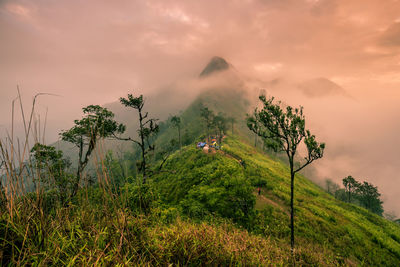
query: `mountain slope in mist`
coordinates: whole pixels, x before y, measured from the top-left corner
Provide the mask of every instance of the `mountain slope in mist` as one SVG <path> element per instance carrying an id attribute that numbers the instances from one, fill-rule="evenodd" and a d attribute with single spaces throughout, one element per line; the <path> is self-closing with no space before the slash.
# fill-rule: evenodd
<path id="1" fill-rule="evenodd" d="M 190 106 L 197 103 L 209 95 L 215 96 L 209 102 L 204 104 L 217 112 L 228 113 L 232 112 L 236 114 L 224 114 L 230 116 L 239 117 L 242 121 L 248 109 L 249 108 L 235 108 L 239 102 L 246 102 L 249 106 L 249 98 L 246 93 L 247 89 L 244 82 L 240 76 L 225 59 L 216 56 L 211 59 L 201 72 L 199 76 L 189 80 L 180 81 L 158 90 L 159 94 L 144 95 L 145 101 L 144 110 L 149 112 L 150 117 L 158 119 L 160 123 L 169 117 L 178 114 Z M 119 102 L 113 102 L 104 106 L 114 112 L 116 120 L 117 120 L 127 125 L 127 130 L 126 135 L 136 136 L 138 127 L 138 116 L 136 111 L 132 109 L 123 107 Z M 133 91 L 132 94 L 137 95 L 141 93 Z"/>
<path id="2" fill-rule="evenodd" d="M 306 96 L 314 98 L 330 96 L 336 95 L 340 95 L 345 96 L 346 94 L 345 90 L 341 87 L 335 83 L 326 78 L 320 77 L 321 78 L 317 78 L 306 81 L 299 84 L 298 87 Z"/>
<path id="3" fill-rule="evenodd" d="M 139 90 L 137 91 L 127 92 L 137 96 L 143 93 L 145 102 L 144 111 L 149 113 L 149 118 L 156 118 L 161 125 L 162 131 L 172 127 L 167 121 L 169 117 L 182 113 L 186 109 L 190 111 L 183 114 L 182 120 L 183 124 L 189 123 L 194 127 L 187 127 L 186 139 L 191 140 L 198 135 L 199 127 L 201 127 L 201 121 L 193 121 L 200 109 L 200 104 L 208 107 L 217 113 L 221 112 L 227 117 L 234 117 L 240 127 L 245 128 L 244 119 L 250 105 L 250 99 L 247 93 L 248 89 L 240 75 L 225 59 L 215 56 L 209 62 L 203 69 L 198 77 L 174 82 L 166 86 L 159 88 L 156 93 L 147 95 Z M 103 106 L 112 111 L 115 115 L 115 120 L 126 125 L 126 132 L 122 135 L 125 137 L 137 138 L 138 122 L 138 115 L 136 110 L 122 106 L 120 102 L 116 101 Z M 121 152 L 129 152 L 135 154 L 139 148 L 132 144 L 128 144 L 124 141 L 109 140 L 105 140 L 103 150 L 109 150 Z M 54 145 L 65 153 L 63 154 L 72 160 L 72 166 L 76 165 L 77 148 L 71 144 L 61 141 L 57 141 Z M 93 164 L 89 164 L 89 169 L 93 169 Z M 168 129 L 170 133 L 174 129 Z"/>

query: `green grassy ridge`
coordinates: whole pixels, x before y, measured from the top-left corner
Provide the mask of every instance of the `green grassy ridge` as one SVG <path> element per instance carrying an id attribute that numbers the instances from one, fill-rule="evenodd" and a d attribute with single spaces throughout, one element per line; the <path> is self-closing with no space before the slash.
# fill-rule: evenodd
<path id="1" fill-rule="evenodd" d="M 234 222 L 245 224 L 248 229 L 263 236 L 278 239 L 285 239 L 288 243 L 289 231 L 289 218 L 287 214 L 290 198 L 290 182 L 288 166 L 273 158 L 257 151 L 237 137 L 228 137 L 225 143 L 223 150 L 234 158 L 230 157 L 219 153 L 207 155 L 192 146 L 176 152 L 168 161 L 165 167 L 168 171 L 155 177 L 154 181 L 159 189 L 161 199 L 167 203 L 180 206 L 187 215 L 197 218 L 205 216 L 209 213 L 233 219 Z M 295 214 L 296 238 L 302 242 L 320 246 L 328 251 L 332 251 L 336 257 L 344 262 L 348 260 L 368 265 L 398 265 L 400 261 L 400 227 L 396 224 L 369 212 L 363 208 L 337 200 L 302 175 L 297 175 L 295 181 Z M 259 183 L 265 184 L 264 197 L 274 201 L 276 205 L 270 203 L 260 204 L 253 192 Z M 246 163 L 246 168 L 241 167 L 235 158 L 242 158 Z M 218 205 L 225 206 L 226 210 L 236 209 L 236 213 L 228 212 L 224 213 Z M 244 201 L 249 205 L 246 215 L 240 203 Z M 304 246 L 298 240 L 298 246 Z M 234 197 L 228 194 L 229 189 Z"/>

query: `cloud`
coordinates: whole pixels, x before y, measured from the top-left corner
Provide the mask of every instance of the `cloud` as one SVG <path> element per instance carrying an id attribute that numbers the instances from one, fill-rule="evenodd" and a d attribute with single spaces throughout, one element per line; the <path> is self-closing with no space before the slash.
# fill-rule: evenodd
<path id="1" fill-rule="evenodd" d="M 400 22 L 397 22 L 396 20 L 396 22 L 390 25 L 384 32 L 381 37 L 381 44 L 384 46 L 388 46 L 393 47 L 393 46 L 397 47 L 400 46 Z"/>

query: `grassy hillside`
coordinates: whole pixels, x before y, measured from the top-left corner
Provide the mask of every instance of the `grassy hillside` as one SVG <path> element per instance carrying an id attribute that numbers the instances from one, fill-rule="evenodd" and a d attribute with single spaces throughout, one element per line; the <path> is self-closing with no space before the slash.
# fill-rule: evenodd
<path id="1" fill-rule="evenodd" d="M 183 143 L 189 146 L 180 151 L 176 151 L 166 163 L 164 171 L 153 178 L 153 185 L 160 202 L 168 208 L 173 207 L 179 214 L 197 222 L 214 220 L 215 216 L 227 219 L 251 232 L 264 238 L 271 238 L 287 247 L 290 230 L 289 225 L 290 182 L 288 167 L 278 159 L 259 152 L 245 142 L 249 139 L 247 127 L 244 123 L 244 116 L 249 107 L 242 90 L 221 89 L 206 91 L 180 115 L 182 122 Z M 400 262 L 400 226 L 388 221 L 357 206 L 348 204 L 337 200 L 305 177 L 297 175 L 295 185 L 295 223 L 298 248 L 317 247 L 321 255 L 330 255 L 332 261 L 341 264 L 396 265 Z M 236 133 L 241 135 L 229 136 L 224 144 L 223 152 L 210 155 L 206 155 L 194 147 L 194 143 L 203 132 L 203 124 L 198 114 L 201 106 L 207 106 L 216 112 L 223 112 L 229 117 L 234 117 L 239 122 L 235 126 Z M 177 130 L 166 121 L 156 141 L 159 145 L 166 144 L 173 138 L 177 138 Z M 257 197 L 256 189 L 261 185 L 262 195 Z M 239 164 L 239 160 L 244 160 L 246 168 Z M 306 253 L 313 255 L 314 248 Z"/>
<path id="2" fill-rule="evenodd" d="M 291 265 L 295 260 L 298 266 L 330 266 L 345 265 L 398 266 L 400 262 L 400 227 L 359 207 L 338 201 L 302 176 L 296 177 L 295 202 L 296 249 L 293 260 L 290 253 L 289 231 L 289 180 L 287 166 L 279 161 L 257 151 L 237 137 L 227 136 L 222 151 L 206 154 L 192 144 L 175 152 L 168 160 L 163 171 L 154 176 L 146 186 L 138 186 L 135 179 L 127 177 L 128 182 L 117 193 L 109 185 L 109 172 L 98 173 L 98 185 L 83 188 L 67 207 L 60 206 L 54 198 L 54 192 L 36 193 L 16 199 L 12 212 L 0 204 L 0 256 L 2 265 L 52 265 L 87 266 L 116 264 L 123 265 L 166 266 L 170 264 L 187 266 L 210 265 L 244 265 L 248 266 L 267 265 Z M 262 195 L 258 196 L 255 189 L 262 185 Z"/>
<path id="3" fill-rule="evenodd" d="M 186 110 L 179 114 L 182 121 L 182 150 L 177 144 L 171 145 L 171 139 L 177 139 L 177 131 L 168 120 L 160 124 L 160 132 L 155 141 L 158 151 L 167 150 L 170 154 L 162 170 L 151 177 L 146 185 L 140 185 L 140 176 L 135 171 L 136 161 L 139 155 L 134 151 L 118 159 L 110 154 L 104 155 L 96 150 L 98 170 L 90 174 L 95 181 L 92 185 L 85 181 L 76 196 L 68 200 L 68 205 L 63 205 L 58 201 L 57 189 L 38 188 L 33 192 L 28 192 L 6 199 L 6 193 L 0 190 L 0 265 L 81 266 L 105 265 L 152 266 L 197 266 L 201 265 L 222 266 L 286 266 L 295 263 L 299 266 L 400 266 L 400 225 L 378 216 L 360 207 L 337 200 L 305 177 L 298 175 L 295 181 L 295 223 L 296 245 L 293 259 L 290 250 L 289 206 L 290 200 L 290 182 L 288 165 L 248 144 L 251 137 L 243 119 L 249 108 L 244 91 L 226 86 L 217 90 L 211 89 L 202 93 Z M 204 125 L 198 113 L 205 105 L 216 113 L 221 112 L 236 119 L 235 134 L 229 134 L 222 143 L 222 149 L 207 154 L 195 147 L 196 142 L 204 139 Z M 150 155 L 153 167 L 159 165 L 157 153 Z M 18 172 L 14 169 L 11 178 L 18 181 Z M 120 143 L 126 148 L 131 148 L 131 143 Z M 257 187 L 261 187 L 261 195 L 257 194 Z"/>
<path id="4" fill-rule="evenodd" d="M 193 147 L 189 147 L 175 153 L 166 165 L 166 171 L 155 177 L 154 181 L 163 202 L 177 207 L 188 217 L 198 219 L 213 215 L 229 218 L 237 224 L 262 237 L 289 243 L 289 218 L 290 184 L 289 171 L 286 165 L 264 154 L 258 152 L 235 137 L 228 137 L 222 152 L 207 155 Z M 331 254 L 337 263 L 396 266 L 400 263 L 400 227 L 396 224 L 369 212 L 357 206 L 338 201 L 306 178 L 298 175 L 295 182 L 295 223 L 297 247 L 301 248 L 308 247 L 318 247 L 320 252 Z M 259 197 L 255 192 L 258 185 L 262 185 L 262 193 Z M 245 160 L 245 169 L 237 160 Z"/>

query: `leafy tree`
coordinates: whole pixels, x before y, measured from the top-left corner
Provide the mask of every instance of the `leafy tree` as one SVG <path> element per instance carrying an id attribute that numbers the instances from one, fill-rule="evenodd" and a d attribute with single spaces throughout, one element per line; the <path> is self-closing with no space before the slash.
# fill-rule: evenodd
<path id="1" fill-rule="evenodd" d="M 291 195 L 290 199 L 291 215 L 291 247 L 293 253 L 294 245 L 294 210 L 293 206 L 294 188 L 294 182 L 295 174 L 314 161 L 322 157 L 324 152 L 325 144 L 317 142 L 314 135 L 311 134 L 310 131 L 305 129 L 305 120 L 302 107 L 294 109 L 288 105 L 285 111 L 281 106 L 281 102 L 274 103 L 274 97 L 267 99 L 263 94 L 259 98 L 263 104 L 262 110 L 255 110 L 253 116 L 248 116 L 247 120 L 247 124 L 250 129 L 259 136 L 264 139 L 266 145 L 271 148 L 276 152 L 285 152 L 289 160 L 291 181 Z M 307 150 L 307 155 L 304 162 L 296 164 L 295 159 L 298 148 L 303 141 Z"/>
<path id="2" fill-rule="evenodd" d="M 181 118 L 177 116 L 173 116 L 171 119 L 171 121 L 174 127 L 176 127 L 178 130 L 178 135 L 179 146 L 180 150 L 182 146 L 181 139 Z"/>
<path id="3" fill-rule="evenodd" d="M 55 147 L 42 144 L 36 143 L 31 150 L 31 154 L 37 171 L 40 178 L 40 182 L 44 184 L 47 189 L 51 189 L 53 184 L 55 185 L 58 191 L 61 203 L 65 204 L 66 200 L 71 189 L 71 174 L 66 173 L 66 169 L 71 165 L 70 161 L 64 158 L 62 151 L 56 150 Z"/>
<path id="4" fill-rule="evenodd" d="M 103 163 L 109 174 L 109 176 L 112 180 L 111 181 L 112 185 L 112 189 L 118 192 L 119 188 L 125 183 L 125 179 L 127 176 L 125 170 L 124 163 L 122 158 L 115 158 L 115 157 L 112 151 L 108 151 L 106 154 L 105 159 Z"/>
<path id="5" fill-rule="evenodd" d="M 363 183 L 359 185 L 357 189 L 358 197 L 362 206 L 363 206 L 367 209 L 381 216 L 382 216 L 383 212 L 382 202 L 380 199 L 381 194 L 378 192 L 378 188 L 370 183 L 364 181 Z"/>
<path id="6" fill-rule="evenodd" d="M 98 141 L 103 138 L 111 137 L 115 137 L 116 134 L 122 134 L 125 130 L 125 126 L 115 121 L 113 113 L 107 109 L 97 105 L 90 105 L 83 108 L 84 117 L 80 120 L 74 120 L 75 125 L 70 129 L 61 133 L 60 133 L 62 140 L 74 144 L 78 149 L 78 167 L 75 180 L 73 183 L 71 197 L 75 196 L 78 190 L 82 175 L 83 172 L 88 163 L 90 156 L 95 148 Z"/>
<path id="7" fill-rule="evenodd" d="M 213 126 L 214 120 L 215 115 L 214 112 L 207 107 L 202 107 L 200 110 L 200 115 L 204 122 L 205 123 L 207 140 L 209 143 L 210 135 L 210 130 L 211 130 Z"/>
<path id="8" fill-rule="evenodd" d="M 212 125 L 215 126 L 217 133 L 218 139 L 218 143 L 221 143 L 222 139 L 222 136 L 226 133 L 227 129 L 227 119 L 224 117 L 222 113 L 217 114 L 219 115 L 214 116 Z"/>
<path id="9" fill-rule="evenodd" d="M 156 124 L 157 119 L 148 118 L 148 112 L 144 112 L 143 108 L 145 103 L 142 95 L 135 97 L 129 93 L 127 98 L 120 98 L 121 104 L 127 107 L 137 110 L 139 117 L 139 128 L 138 133 L 139 137 L 139 141 L 131 138 L 132 137 L 124 138 L 119 138 L 123 140 L 128 140 L 133 142 L 140 146 L 141 151 L 141 155 L 142 159 L 139 165 L 139 172 L 142 172 L 143 176 L 143 184 L 147 183 L 146 182 L 148 166 L 146 162 L 146 158 L 149 152 L 155 150 L 155 146 L 152 142 L 152 138 L 158 133 L 159 127 L 157 123 Z"/>
<path id="10" fill-rule="evenodd" d="M 337 190 L 336 190 L 334 194 L 335 198 L 342 201 L 346 202 L 348 197 L 346 192 L 345 189 L 341 188 Z"/>
<path id="11" fill-rule="evenodd" d="M 343 179 L 343 184 L 348 197 L 347 200 L 350 204 L 351 203 L 351 199 L 352 195 L 354 195 L 358 189 L 360 185 L 361 184 L 357 181 L 351 176 L 348 176 Z"/>

